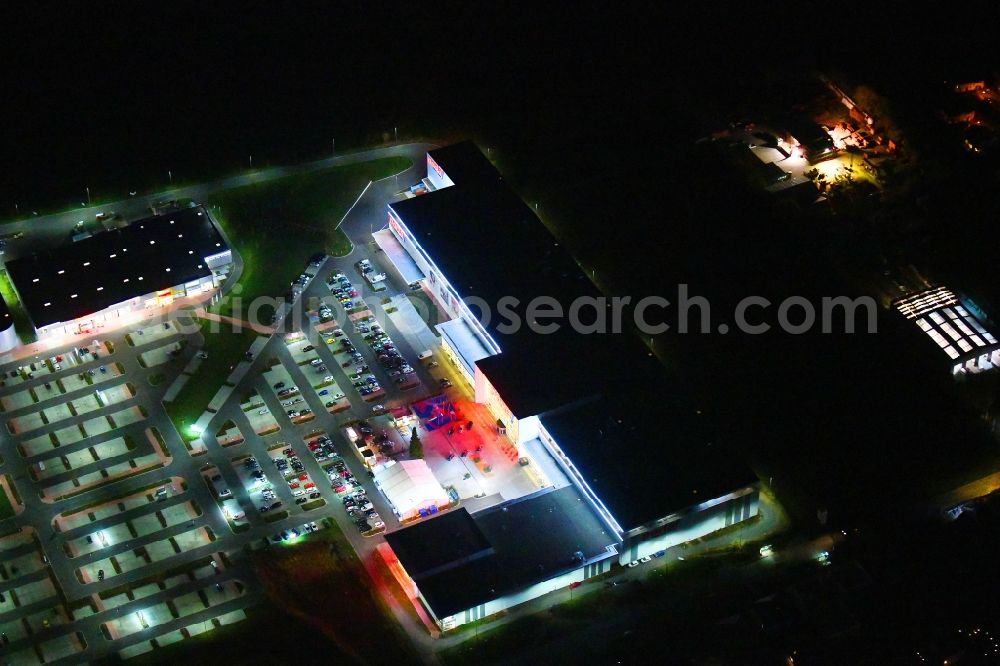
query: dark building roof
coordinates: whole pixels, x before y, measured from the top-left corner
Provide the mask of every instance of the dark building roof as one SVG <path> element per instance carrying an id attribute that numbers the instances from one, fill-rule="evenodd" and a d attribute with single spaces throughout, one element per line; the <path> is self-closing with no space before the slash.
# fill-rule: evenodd
<path id="1" fill-rule="evenodd" d="M 717 439 L 708 414 L 700 413 L 668 384 L 653 390 L 633 390 L 602 396 L 586 403 L 540 415 L 540 421 L 573 463 L 586 482 L 624 529 L 628 531 L 705 501 L 717 498 L 756 482 L 756 477 L 729 445 Z"/>
<path id="2" fill-rule="evenodd" d="M 503 183 L 503 177 L 499 172 L 472 141 L 464 141 L 429 151 L 429 155 L 447 174 L 454 184 L 464 187 L 481 187 L 486 183 Z"/>
<path id="3" fill-rule="evenodd" d="M 472 514 L 461 508 L 388 534 L 386 538 L 403 567 L 414 581 L 438 618 L 444 618 L 576 568 L 584 561 L 597 557 L 618 541 L 616 537 L 608 534 L 576 489 L 572 486 L 526 497 Z"/>
<path id="4" fill-rule="evenodd" d="M 795 139 L 811 153 L 817 153 L 834 148 L 833 139 L 818 124 L 803 116 L 797 114 L 793 114 L 787 117 L 784 124 Z"/>
<path id="5" fill-rule="evenodd" d="M 415 526 L 397 531 L 387 535 L 387 539 L 409 575 L 416 581 L 434 575 L 492 553 L 491 546 L 469 513 L 464 509 L 448 511 L 431 519 L 422 521 Z"/>
<path id="6" fill-rule="evenodd" d="M 563 381 L 555 371 L 572 369 L 575 351 L 582 347 L 575 334 L 539 335 L 522 325 L 517 332 L 502 332 L 506 320 L 497 313 L 497 304 L 504 298 L 515 297 L 522 306 L 513 308 L 523 320 L 527 303 L 539 296 L 552 296 L 564 305 L 581 296 L 597 297 L 601 295 L 569 255 L 472 142 L 465 142 L 430 152 L 456 185 L 390 205 L 463 299 L 481 299 L 489 305 L 493 316 L 484 324 L 503 351 L 502 358 L 482 359 L 480 365 L 496 385 L 518 417 L 533 414 L 565 403 L 564 393 L 576 393 L 584 378 L 569 372 Z M 538 377 L 547 377 L 547 383 L 537 382 Z"/>
<path id="7" fill-rule="evenodd" d="M 212 275 L 203 258 L 227 250 L 226 245 L 207 215 L 201 208 L 188 208 L 167 214 L 135 221 L 126 227 L 103 232 L 81 241 L 15 260 L 6 266 L 36 329 L 57 322 L 71 321 L 132 298 Z"/>
<path id="8" fill-rule="evenodd" d="M 677 388 L 662 366 L 633 334 L 580 334 L 571 329 L 564 318 L 558 333 L 542 335 L 523 324 L 516 333 L 502 333 L 495 305 L 504 296 L 516 296 L 523 304 L 540 295 L 554 296 L 565 308 L 576 298 L 602 296 L 562 246 L 508 186 L 474 144 L 468 142 L 430 153 L 456 185 L 391 205 L 413 235 L 463 298 L 477 296 L 490 304 L 495 313 L 487 327 L 503 351 L 475 362 L 517 418 L 549 413 L 543 422 L 586 479 L 626 530 L 736 489 L 755 480 L 751 472 L 717 442 L 707 448 L 707 439 L 693 434 L 683 409 L 677 405 Z M 614 435 L 599 435 L 604 418 L 624 423 L 619 442 Z"/>

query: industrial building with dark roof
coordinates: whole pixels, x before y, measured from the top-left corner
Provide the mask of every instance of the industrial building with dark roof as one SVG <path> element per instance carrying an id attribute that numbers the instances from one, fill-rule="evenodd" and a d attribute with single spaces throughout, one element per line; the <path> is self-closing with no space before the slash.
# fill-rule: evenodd
<path id="1" fill-rule="evenodd" d="M 122 228 L 105 231 L 77 242 L 17 259 L 7 265 L 12 280 L 34 326 L 41 333 L 110 309 L 121 308 L 136 309 L 134 301 L 146 295 L 190 285 L 191 289 L 211 281 L 213 270 L 231 262 L 231 252 L 209 216 L 202 208 L 192 207 L 161 215 L 138 220 Z"/>
<path id="2" fill-rule="evenodd" d="M 600 291 L 473 143 L 465 142 L 427 153 L 427 178 L 411 198 L 389 204 L 388 225 L 393 240 L 380 239 L 391 262 L 406 260 L 399 274 L 423 275 L 419 282 L 448 317 L 436 326 L 443 350 L 475 392 L 476 402 L 486 405 L 523 460 L 553 472 L 547 478 L 556 492 L 572 492 L 584 513 L 572 515 L 573 521 L 593 522 L 599 534 L 615 536 L 613 548 L 602 556 L 625 563 L 753 518 L 758 512 L 757 478 L 729 445 L 713 435 L 707 418 L 684 398 L 674 380 L 641 341 L 625 327 L 617 332 L 587 333 L 574 331 L 565 315 L 574 301 L 586 300 L 579 319 L 585 324 L 596 318 L 595 307 L 608 307 Z M 498 556 L 496 541 L 483 528 L 479 512 L 471 516 L 492 545 L 465 556 L 445 557 L 449 565 L 430 576 L 414 555 L 398 556 L 442 625 L 472 621 L 533 596 L 541 580 L 579 581 L 606 570 L 604 561 L 565 572 L 538 564 L 520 569 L 524 577 L 511 575 L 508 558 Z M 549 296 L 564 312 L 556 332 L 541 333 L 526 320 L 530 301 Z M 421 535 L 419 525 L 390 537 L 393 548 Z M 535 537 L 524 528 L 521 547 L 530 548 Z M 511 312 L 521 319 L 521 326 L 510 326 Z M 479 590 L 464 597 L 452 588 Z M 427 530 L 427 544 L 439 543 Z"/>
<path id="3" fill-rule="evenodd" d="M 557 490 L 547 491 L 471 514 L 463 508 L 449 511 L 410 527 L 387 534 L 386 538 L 403 567 L 416 584 L 425 600 L 437 617 L 444 618 L 516 592 L 541 580 L 549 579 L 579 568 L 586 563 L 607 556 L 618 539 L 604 528 L 582 500 L 574 487 L 568 486 Z"/>

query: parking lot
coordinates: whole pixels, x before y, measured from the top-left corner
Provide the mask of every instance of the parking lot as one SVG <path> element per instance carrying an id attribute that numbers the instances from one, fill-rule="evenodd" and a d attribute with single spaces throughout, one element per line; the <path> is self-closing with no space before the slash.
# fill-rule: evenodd
<path id="1" fill-rule="evenodd" d="M 205 434 L 207 458 L 194 456 L 178 439 L 157 404 L 149 402 L 149 372 L 178 373 L 196 353 L 174 326 L 151 325 L 90 346 L 90 353 L 61 354 L 11 374 L 6 368 L 0 398 L 13 443 L 15 466 L 27 474 L 17 485 L 28 500 L 26 511 L 51 528 L 44 544 L 33 539 L 29 551 L 4 554 L 0 572 L 20 572 L 1 583 L 6 606 L 0 604 L 0 618 L 14 654 L 34 656 L 78 653 L 96 630 L 121 643 L 123 654 L 140 653 L 164 642 L 176 641 L 243 618 L 243 607 L 259 597 L 235 593 L 236 583 L 224 584 L 221 593 L 210 580 L 195 591 L 201 575 L 220 575 L 228 581 L 240 572 L 201 563 L 204 574 L 180 573 L 152 583 L 158 572 L 181 570 L 194 558 L 209 557 L 222 547 L 238 553 L 247 539 L 292 542 L 314 531 L 336 526 L 364 540 L 398 524 L 346 440 L 340 423 L 359 414 L 373 418 L 372 407 L 388 399 L 406 400 L 407 395 L 390 377 L 377 352 L 394 347 L 364 310 L 358 310 L 344 331 L 331 319 L 323 334 L 308 326 L 304 334 L 287 338 L 276 336 L 260 355 L 260 370 L 250 371 L 221 411 L 214 431 Z M 55 636 L 37 641 L 33 626 L 47 621 Z M 372 391 L 370 378 L 387 383 Z M 169 356 L 170 349 L 182 350 L 182 359 Z M 402 451 L 402 437 L 393 442 Z"/>
<path id="2" fill-rule="evenodd" d="M 342 529 L 359 553 L 366 554 L 380 537 L 362 537 L 374 527 L 368 515 L 364 532 L 354 523 L 340 498 L 367 486 L 372 509 L 388 513 L 361 464 L 343 439 L 343 424 L 371 416 L 374 405 L 399 406 L 420 396 L 427 386 L 404 391 L 393 381 L 355 321 L 378 313 L 381 296 L 360 297 L 372 288 L 355 265 L 367 250 L 361 240 L 351 258 L 319 258 L 304 269 L 291 289 L 318 310 L 307 316 L 294 307 L 281 311 L 283 330 L 302 330 L 300 339 L 260 338 L 252 359 L 232 375 L 232 394 L 214 401 L 200 440 L 187 447 L 162 409 L 160 400 L 184 370 L 200 363 L 201 333 L 176 324 L 192 317 L 181 310 L 162 322 L 158 307 L 118 330 L 99 328 L 96 339 L 47 340 L 32 347 L 32 356 L 0 364 L 0 417 L 9 434 L 0 471 L 10 481 L 24 510 L 0 524 L 0 631 L 7 634 L 2 660 L 31 663 L 67 658 L 68 663 L 97 661 L 115 652 L 126 658 L 242 620 L 246 606 L 263 602 L 263 590 L 241 555 L 247 546 L 259 547 L 276 539 L 295 542 L 315 529 Z M 357 295 L 347 305 L 327 281 L 338 272 L 349 276 Z M 8 550 L 9 537 L 36 525 L 30 541 Z M 390 341 L 411 364 L 416 357 L 402 338 Z M 351 341 L 338 363 L 333 354 L 341 337 Z M 269 504 L 283 503 L 261 514 L 267 485 Z M 373 375 L 383 393 L 375 393 L 365 375 Z M 256 471 L 263 472 L 267 484 L 257 484 Z M 251 455 L 259 467 L 246 467 Z M 317 303 L 326 298 L 322 316 Z"/>
<path id="3" fill-rule="evenodd" d="M 26 508 L 16 520 L 37 526 L 44 535 L 8 522 L 0 526 L 0 630 L 4 660 L 32 663 L 70 657 L 92 645 L 111 645 L 91 632 L 108 622 L 106 614 L 116 608 L 113 598 L 121 598 L 122 607 L 135 603 L 144 593 L 167 594 L 155 585 L 132 589 L 133 583 L 185 564 L 199 551 L 210 555 L 219 527 L 226 524 L 205 488 L 192 494 L 185 479 L 166 472 L 181 453 L 185 464 L 191 459 L 159 405 L 158 391 L 146 379 L 152 365 L 169 375 L 183 367 L 163 351 L 183 348 L 189 339 L 173 321 L 120 332 L 49 356 L 0 366 L 0 408 L 11 446 L 4 451 L 1 473 L 15 475 L 14 485 Z M 220 603 L 197 609 L 189 596 L 179 596 L 179 616 L 169 615 L 173 623 L 190 610 L 206 628 L 240 619 L 244 601 L 229 590 L 219 593 L 211 586 Z M 107 600 L 93 601 L 107 589 L 123 588 Z M 152 627 L 158 617 L 153 603 L 148 621 Z M 211 518 L 203 514 L 206 505 L 215 512 Z"/>

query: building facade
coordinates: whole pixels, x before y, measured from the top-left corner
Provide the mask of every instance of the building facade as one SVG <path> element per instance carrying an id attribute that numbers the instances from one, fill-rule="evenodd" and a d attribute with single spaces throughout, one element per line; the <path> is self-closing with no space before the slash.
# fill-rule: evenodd
<path id="1" fill-rule="evenodd" d="M 179 298 L 208 298 L 227 276 L 233 263 L 233 255 L 208 212 L 198 206 L 135 221 L 122 228 L 105 231 L 71 244 L 17 259 L 7 265 L 14 286 L 40 339 L 93 332 L 106 328 L 115 328 L 146 309 L 168 306 Z"/>

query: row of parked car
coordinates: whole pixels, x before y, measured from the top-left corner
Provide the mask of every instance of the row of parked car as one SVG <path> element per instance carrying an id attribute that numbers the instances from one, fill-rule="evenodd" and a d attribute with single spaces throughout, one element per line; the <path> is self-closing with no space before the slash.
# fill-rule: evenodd
<path id="1" fill-rule="evenodd" d="M 337 457 L 337 453 L 329 437 L 325 435 L 322 435 L 317 438 L 308 442 L 307 446 L 318 462 L 324 462 L 329 459 L 333 459 Z"/>
<path id="2" fill-rule="evenodd" d="M 293 540 L 304 534 L 306 534 L 318 531 L 323 528 L 314 521 L 303 524 L 295 528 L 289 528 L 271 537 L 271 541 L 275 543 Z"/>
<path id="3" fill-rule="evenodd" d="M 338 494 L 349 491 L 355 487 L 360 485 L 348 468 L 343 459 L 337 456 L 327 470 L 330 480 L 332 489 Z"/>
<path id="4" fill-rule="evenodd" d="M 371 374 L 362 354 L 356 349 L 353 343 L 347 337 L 342 337 L 338 352 L 350 354 L 351 360 L 345 366 L 353 366 L 354 374 L 349 375 L 349 379 L 362 396 L 368 397 L 383 390 L 373 374 Z"/>
<path id="5" fill-rule="evenodd" d="M 302 524 L 297 527 L 291 527 L 274 535 L 271 539 L 274 543 L 278 543 L 282 541 L 290 541 L 298 538 L 304 534 L 309 534 L 313 532 L 317 532 L 323 528 L 316 524 L 316 520 L 311 522 Z"/>
<path id="6" fill-rule="evenodd" d="M 342 502 L 349 516 L 361 532 L 367 532 L 373 530 L 383 529 L 385 525 L 380 516 L 369 500 L 363 488 L 342 497 Z"/>
<path id="7" fill-rule="evenodd" d="M 360 304 L 354 299 L 358 299 L 359 293 L 347 277 L 341 273 L 336 273 L 329 278 L 328 283 L 328 287 L 333 295 L 337 298 L 346 311 L 356 307 Z M 320 313 L 321 321 L 325 316 L 323 310 L 325 307 L 329 311 L 329 307 L 324 304 L 320 306 Z"/>
<path id="8" fill-rule="evenodd" d="M 317 373 L 323 373 L 329 371 L 323 360 L 318 357 L 311 360 L 309 364 L 313 369 Z M 335 379 L 330 375 L 328 375 L 323 378 L 323 382 L 331 382 Z"/>
<path id="9" fill-rule="evenodd" d="M 377 359 L 390 377 L 399 384 L 404 384 L 410 381 L 413 369 L 398 350 L 390 337 L 374 319 L 374 317 L 367 317 L 356 321 L 355 326 L 357 331 L 370 346 Z"/>
<path id="10" fill-rule="evenodd" d="M 315 484 L 304 470 L 304 466 L 292 447 L 288 446 L 282 450 L 282 456 L 273 458 L 273 462 L 289 486 L 291 493 L 295 499 L 296 504 L 303 504 L 309 501 L 321 498 L 321 494 Z"/>

